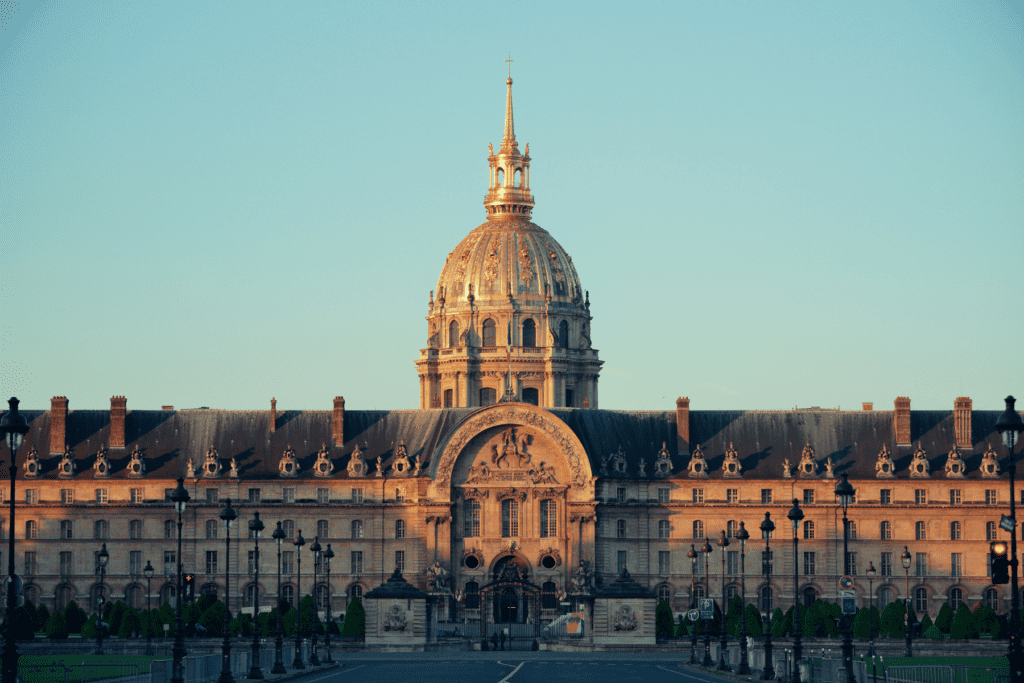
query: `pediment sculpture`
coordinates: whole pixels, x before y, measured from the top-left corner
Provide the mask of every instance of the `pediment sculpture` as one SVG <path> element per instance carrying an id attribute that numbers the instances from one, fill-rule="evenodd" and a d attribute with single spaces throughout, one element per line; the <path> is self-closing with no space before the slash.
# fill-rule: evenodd
<path id="1" fill-rule="evenodd" d="M 407 627 L 407 620 L 405 611 L 398 605 L 391 605 L 385 614 L 384 623 L 384 631 L 405 631 Z"/>
<path id="2" fill-rule="evenodd" d="M 36 450 L 33 446 L 29 452 L 24 467 L 24 476 L 27 478 L 34 478 L 38 476 L 41 470 L 41 464 Z"/>
<path id="3" fill-rule="evenodd" d="M 206 453 L 202 468 L 202 476 L 205 478 L 213 478 L 217 477 L 221 474 L 222 468 L 219 459 L 219 452 L 211 445 Z"/>
<path id="4" fill-rule="evenodd" d="M 70 446 L 66 446 L 64 453 L 57 469 L 59 478 L 65 479 L 74 477 L 76 472 L 76 466 Z"/>
<path id="5" fill-rule="evenodd" d="M 355 449 L 352 453 L 347 467 L 348 477 L 365 477 L 367 473 L 367 466 L 363 458 L 362 453 L 357 444 Z"/>
<path id="6" fill-rule="evenodd" d="M 127 470 L 127 476 L 131 478 L 141 478 L 145 473 L 145 465 L 140 448 L 136 444 L 130 455 L 130 459 Z"/>
<path id="7" fill-rule="evenodd" d="M 805 446 L 802 450 L 801 455 L 801 459 L 798 466 L 798 472 L 801 477 L 813 477 L 817 476 L 817 464 L 815 460 L 815 454 L 814 450 L 811 446 L 808 440 Z"/>
<path id="8" fill-rule="evenodd" d="M 411 471 L 410 461 L 404 441 L 402 438 L 400 444 L 396 450 L 395 456 L 391 464 L 392 476 L 397 477 L 406 477 L 410 475 Z"/>
<path id="9" fill-rule="evenodd" d="M 491 475 L 490 468 L 482 461 L 475 466 L 471 465 L 468 472 L 466 482 L 467 484 L 478 483 L 486 483 L 490 481 Z"/>
<path id="10" fill-rule="evenodd" d="M 626 456 L 620 444 L 618 451 L 612 455 L 609 462 L 611 467 L 611 472 L 612 476 L 626 476 L 627 473 L 626 468 Z"/>
<path id="11" fill-rule="evenodd" d="M 107 450 L 105 447 L 101 447 L 97 453 L 97 458 L 93 466 L 94 472 L 94 478 L 106 478 L 110 476 L 110 464 L 107 454 Z"/>
<path id="12" fill-rule="evenodd" d="M 329 453 L 324 442 L 317 454 L 317 458 L 313 466 L 314 476 L 324 478 L 329 477 L 333 474 L 334 466 L 329 456 Z"/>
<path id="13" fill-rule="evenodd" d="M 958 449 L 955 445 L 948 455 L 947 461 L 944 468 L 947 478 L 962 478 L 965 474 L 965 464 Z"/>
<path id="14" fill-rule="evenodd" d="M 283 453 L 279 463 L 279 476 L 284 477 L 296 477 L 300 469 L 300 466 L 297 458 L 295 452 L 289 444 Z"/>
<path id="15" fill-rule="evenodd" d="M 731 441 L 729 447 L 726 451 L 722 467 L 723 478 L 737 478 L 742 476 L 741 473 L 742 466 L 739 459 L 738 452 Z"/>
<path id="16" fill-rule="evenodd" d="M 510 427 L 501 434 L 501 444 L 492 444 L 492 453 L 491 460 L 497 469 L 512 467 L 514 458 L 515 466 L 520 467 L 531 464 L 531 457 L 527 450 L 529 435 L 519 435 L 516 428 Z"/>
<path id="17" fill-rule="evenodd" d="M 893 460 L 886 444 L 883 444 L 882 448 L 877 457 L 875 468 L 876 478 L 893 478 L 895 467 Z"/>
<path id="18" fill-rule="evenodd" d="M 528 473 L 532 483 L 536 485 L 541 484 L 558 484 L 555 474 L 555 470 L 554 466 L 547 465 L 545 461 L 541 461 L 536 469 L 531 469 Z"/>
<path id="19" fill-rule="evenodd" d="M 707 463 L 701 448 L 698 443 L 692 452 L 690 461 L 688 465 L 688 476 L 692 478 L 708 478 Z"/>
<path id="20" fill-rule="evenodd" d="M 663 442 L 662 447 L 657 456 L 654 466 L 653 476 L 656 478 L 663 478 L 671 476 L 672 472 L 672 463 L 670 454 L 667 448 L 666 442 Z"/>
<path id="21" fill-rule="evenodd" d="M 929 469 L 929 463 L 926 456 L 926 451 L 922 448 L 920 440 L 917 448 L 914 452 L 909 469 L 911 478 L 925 478 L 930 476 Z"/>
<path id="22" fill-rule="evenodd" d="M 982 454 L 981 472 L 983 478 L 995 478 L 999 476 L 1000 468 L 997 459 L 997 455 L 989 443 L 986 451 Z"/>
<path id="23" fill-rule="evenodd" d="M 631 606 L 627 605 L 621 605 L 616 612 L 613 621 L 615 631 L 635 631 L 638 625 L 638 616 Z"/>

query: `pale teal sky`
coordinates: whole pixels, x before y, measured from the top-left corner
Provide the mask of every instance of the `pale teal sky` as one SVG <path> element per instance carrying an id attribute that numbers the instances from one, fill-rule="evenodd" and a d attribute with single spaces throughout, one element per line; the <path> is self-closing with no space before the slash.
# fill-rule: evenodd
<path id="1" fill-rule="evenodd" d="M 594 344 L 602 356 L 601 408 L 670 410 L 679 394 L 691 397 L 693 409 L 858 408 L 863 400 L 889 410 L 896 395 L 910 395 L 914 408 L 951 409 L 956 396 L 969 395 L 977 409 L 1000 409 L 1007 393 L 1024 396 L 1022 299 L 1024 238 L 1024 15 L 1021 2 L 598 3 L 68 2 L 17 0 L 0 6 L 0 312 L 0 392 L 36 409 L 63 393 L 75 408 L 107 408 L 111 394 L 126 394 L 129 408 L 264 408 L 275 395 L 280 409 L 328 409 L 339 393 L 351 408 L 416 408 L 419 385 L 413 363 L 425 343 L 427 300 L 449 251 L 484 218 L 487 142 L 501 142 L 507 53 L 512 52 L 517 138 L 531 147 L 535 217 L 571 254 L 592 303 Z"/>

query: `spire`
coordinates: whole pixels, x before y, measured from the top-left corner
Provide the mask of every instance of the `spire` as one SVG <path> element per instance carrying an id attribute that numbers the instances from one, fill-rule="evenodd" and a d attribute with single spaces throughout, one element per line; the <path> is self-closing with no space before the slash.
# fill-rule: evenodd
<path id="1" fill-rule="evenodd" d="M 506 153 L 518 152 L 514 131 L 513 105 L 512 102 L 512 78 L 509 76 L 506 82 L 507 86 L 507 93 L 504 128 L 504 133 L 500 151 Z"/>
<path id="2" fill-rule="evenodd" d="M 500 148 L 496 155 L 492 145 L 488 144 L 490 173 L 489 190 L 484 201 L 489 220 L 505 220 L 513 216 L 529 220 L 535 202 L 529 190 L 529 145 L 526 146 L 526 154 L 521 153 L 518 148 L 515 136 L 512 103 L 512 80 L 510 74 L 506 81 L 507 88 L 504 133 Z"/>

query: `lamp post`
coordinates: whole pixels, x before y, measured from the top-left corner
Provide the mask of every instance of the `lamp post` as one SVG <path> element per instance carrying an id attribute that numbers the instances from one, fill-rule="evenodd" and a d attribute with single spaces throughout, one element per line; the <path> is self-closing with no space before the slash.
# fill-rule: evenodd
<path id="1" fill-rule="evenodd" d="M 318 572 L 321 552 L 322 548 L 318 540 L 318 536 L 314 536 L 314 541 L 310 546 L 310 551 L 312 555 L 313 565 L 313 597 L 314 617 L 312 626 L 311 647 L 310 663 L 313 667 L 322 665 L 317 654 L 318 636 L 316 625 L 318 613 L 317 597 L 318 579 Z"/>
<path id="2" fill-rule="evenodd" d="M 698 609 L 695 593 L 695 578 L 698 554 L 693 543 L 687 555 L 691 562 L 691 609 Z M 690 664 L 697 664 L 698 662 L 696 655 L 697 640 L 696 627 L 697 620 L 692 620 L 691 627 L 691 653 Z"/>
<path id="3" fill-rule="evenodd" d="M 905 570 L 906 577 L 905 598 L 905 641 L 906 639 L 905 654 L 906 657 L 912 657 L 912 640 L 911 625 L 909 619 L 909 614 L 911 606 L 911 602 L 909 592 L 909 570 L 911 563 L 911 556 L 906 545 L 901 556 L 901 561 Z"/>
<path id="4" fill-rule="evenodd" d="M 745 528 L 745 523 L 741 520 L 739 530 L 736 534 L 736 538 L 739 539 L 741 546 L 741 591 L 740 590 L 741 604 L 740 643 L 740 661 L 737 673 L 741 675 L 749 675 L 750 671 L 748 659 L 745 602 L 745 542 L 749 539 L 750 535 Z"/>
<path id="5" fill-rule="evenodd" d="M 844 472 L 835 487 L 834 492 L 839 499 L 843 510 L 843 540 L 844 576 L 851 573 L 848 548 L 849 526 L 847 515 L 847 508 L 854 498 L 855 490 L 848 480 L 847 474 Z M 852 616 L 843 614 L 842 619 L 843 627 L 842 631 L 843 639 L 842 647 L 844 666 L 846 670 L 847 683 L 856 683 L 853 670 Z"/>
<path id="6" fill-rule="evenodd" d="M 226 505 L 220 512 L 219 517 L 224 522 L 226 542 L 225 564 L 225 609 L 223 622 L 222 661 L 222 667 L 218 683 L 236 683 L 231 671 L 230 612 L 229 608 L 230 594 L 230 574 L 229 570 L 230 556 L 230 534 L 233 523 L 237 517 L 237 513 L 231 505 L 230 499 L 226 499 Z"/>
<path id="7" fill-rule="evenodd" d="M 155 570 L 148 559 L 147 564 L 143 571 L 144 574 L 147 579 L 147 640 L 144 655 L 151 656 L 155 654 L 152 646 L 152 621 L 151 598 L 151 580 Z"/>
<path id="8" fill-rule="evenodd" d="M 330 544 L 328 542 L 326 551 L 323 553 L 324 565 L 326 576 L 326 593 L 327 597 L 326 604 L 326 613 L 325 646 L 327 653 L 325 663 L 331 664 L 334 663 L 331 653 L 330 631 L 332 622 L 331 609 L 331 596 L 330 571 L 331 561 L 335 555 Z"/>
<path id="9" fill-rule="evenodd" d="M 286 673 L 286 669 L 283 663 L 283 628 L 281 612 L 282 595 L 281 576 L 282 566 L 281 561 L 282 545 L 286 535 L 282 527 L 282 522 L 278 521 L 275 529 L 272 533 L 272 537 L 275 541 L 277 546 L 277 573 L 278 577 L 277 586 L 277 595 L 275 651 L 275 662 L 271 671 L 272 674 L 282 674 Z"/>
<path id="10" fill-rule="evenodd" d="M 1011 601 L 1010 635 L 1007 653 L 1011 683 L 1021 683 L 1024 679 L 1024 651 L 1020 639 L 1020 611 L 1018 577 L 1018 558 L 1016 548 L 1016 531 L 1010 533 L 1011 539 L 1010 551 L 1011 555 L 1010 567 L 1013 590 Z M 1015 398 L 1009 395 L 1005 400 L 1005 409 L 996 423 L 996 429 L 1001 433 L 1003 441 L 1009 453 L 1010 516 L 1016 530 L 1015 509 L 1015 446 L 1019 432 L 1024 431 L 1024 421 L 1015 409 Z"/>
<path id="11" fill-rule="evenodd" d="M 296 633 L 296 637 L 295 652 L 293 660 L 293 668 L 298 669 L 306 669 L 302 660 L 301 643 L 302 642 L 300 613 L 301 595 L 300 584 L 301 586 L 301 559 L 300 555 L 302 547 L 306 544 L 300 529 L 292 543 L 295 547 L 296 567 L 296 589 L 295 593 L 296 609 L 295 621 Z"/>
<path id="12" fill-rule="evenodd" d="M 98 570 L 100 575 L 99 593 L 97 599 L 98 616 L 97 623 L 97 643 L 94 655 L 104 655 L 103 646 L 103 609 L 105 600 L 104 593 L 105 568 L 109 560 L 109 554 L 106 548 L 106 544 L 103 542 L 101 550 L 97 555 Z M 12 623 L 9 619 L 9 624 Z"/>
<path id="13" fill-rule="evenodd" d="M 177 515 L 177 556 L 176 610 L 175 625 L 175 638 L 172 650 L 173 659 L 171 683 L 184 683 L 184 676 L 183 659 L 186 654 L 184 643 L 184 633 L 182 621 L 182 574 L 183 570 L 182 555 L 182 517 L 187 503 L 190 499 L 190 495 L 183 485 L 185 479 L 178 477 L 177 486 L 171 494 L 171 499 L 174 504 Z"/>
<path id="14" fill-rule="evenodd" d="M 875 657 L 873 622 L 873 580 L 876 575 L 876 571 L 873 566 L 873 562 L 869 562 L 868 568 L 864 571 L 869 580 L 869 642 L 868 657 Z"/>
<path id="15" fill-rule="evenodd" d="M 21 601 L 20 595 L 22 583 L 21 578 L 15 574 L 15 545 L 14 541 L 15 519 L 15 497 L 16 453 L 29 429 L 27 420 L 18 410 L 19 401 L 16 397 L 9 398 L 9 411 L 0 418 L 0 433 L 4 438 L 10 451 L 11 464 L 9 468 L 10 484 L 9 513 L 9 532 L 8 573 L 6 597 L 8 627 L 6 632 L 3 656 L 2 683 L 15 683 L 17 676 L 19 655 L 15 641 L 14 612 Z"/>
<path id="16" fill-rule="evenodd" d="M 704 655 L 701 665 L 707 667 L 714 666 L 710 656 L 710 620 L 704 624 Z M 705 577 L 708 587 L 708 597 L 710 597 L 709 561 L 709 557 L 713 550 L 706 537 L 701 551 L 704 555 L 705 571 Z"/>
<path id="17" fill-rule="evenodd" d="M 253 636 L 250 660 L 250 669 L 246 676 L 247 679 L 264 679 L 260 665 L 260 637 L 258 621 L 259 609 L 259 595 L 258 591 L 260 559 L 258 541 L 265 526 L 259 516 L 260 512 L 254 511 L 253 519 L 249 522 L 248 527 L 254 539 L 254 571 L 253 594 Z"/>
<path id="18" fill-rule="evenodd" d="M 729 671 L 730 669 L 726 659 L 727 638 L 726 619 L 728 608 L 728 601 L 726 593 L 726 567 L 725 563 L 727 554 L 726 549 L 730 543 L 726 535 L 726 531 L 722 529 L 720 538 L 716 543 L 721 550 L 722 578 L 722 595 L 723 599 L 722 616 L 720 627 L 720 636 L 721 640 L 719 661 L 717 669 L 723 671 Z"/>
<path id="19" fill-rule="evenodd" d="M 770 590 L 771 572 L 772 567 L 770 545 L 770 538 L 775 529 L 775 525 L 770 516 L 770 512 L 765 512 L 765 518 L 760 525 L 762 537 L 765 541 L 765 549 L 762 561 L 762 572 L 765 578 L 765 584 Z M 765 642 L 764 646 L 765 652 L 765 663 L 760 680 L 771 680 L 775 678 L 773 662 L 771 623 L 771 609 L 769 604 L 765 611 Z"/>
<path id="20" fill-rule="evenodd" d="M 793 683 L 800 683 L 800 677 L 799 662 L 802 657 L 802 635 L 799 611 L 798 544 L 798 534 L 800 523 L 804 517 L 804 512 L 799 508 L 798 500 L 794 497 L 793 506 L 787 514 L 787 516 L 791 523 L 793 535 L 794 561 L 794 638 L 793 646 L 794 666 Z"/>

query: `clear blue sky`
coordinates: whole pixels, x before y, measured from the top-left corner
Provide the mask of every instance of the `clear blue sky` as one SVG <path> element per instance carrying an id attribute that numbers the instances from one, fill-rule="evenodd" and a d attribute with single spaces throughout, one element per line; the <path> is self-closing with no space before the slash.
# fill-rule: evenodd
<path id="1" fill-rule="evenodd" d="M 427 301 L 448 252 L 484 218 L 487 143 L 501 141 L 507 54 L 512 53 L 517 138 L 531 146 L 535 217 L 571 254 L 592 302 L 594 344 L 605 363 L 600 386 L 602 408 L 670 410 L 679 394 L 691 397 L 693 409 L 859 408 L 861 400 L 889 410 L 896 395 L 909 395 L 914 408 L 951 409 L 955 396 L 969 395 L 978 409 L 1000 409 L 1008 392 L 1024 397 L 1024 263 L 1024 19 L 1021 2 L 407 3 L 323 2 L 61 2 L 0 2 L 0 328 L 0 395 L 18 394 L 28 408 L 48 407 L 50 395 L 67 394 L 73 408 L 108 408 L 110 395 L 125 394 L 130 408 L 248 408 L 327 409 L 339 393 L 351 408 L 416 408 L 419 385 L 413 363 L 425 341 Z"/>

